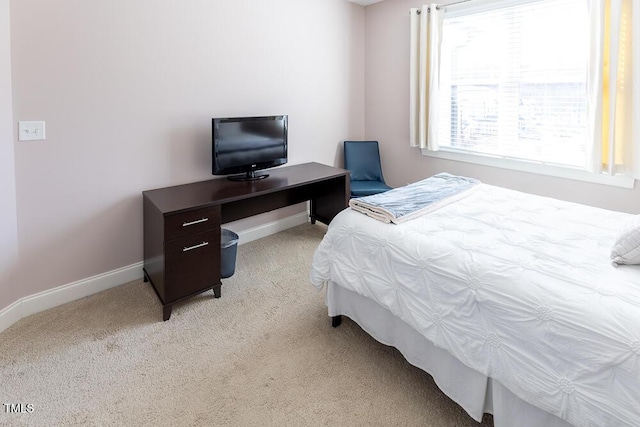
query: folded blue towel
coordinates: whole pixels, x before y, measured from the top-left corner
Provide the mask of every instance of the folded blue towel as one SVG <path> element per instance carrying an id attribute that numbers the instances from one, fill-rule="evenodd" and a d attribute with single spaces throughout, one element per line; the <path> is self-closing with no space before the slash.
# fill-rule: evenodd
<path id="1" fill-rule="evenodd" d="M 447 173 L 440 173 L 415 183 L 393 189 L 386 192 L 364 197 L 351 199 L 348 205 L 353 209 L 383 222 L 397 224 L 417 217 L 433 211 L 443 206 L 466 196 L 480 181 L 473 178 L 458 176 Z"/>

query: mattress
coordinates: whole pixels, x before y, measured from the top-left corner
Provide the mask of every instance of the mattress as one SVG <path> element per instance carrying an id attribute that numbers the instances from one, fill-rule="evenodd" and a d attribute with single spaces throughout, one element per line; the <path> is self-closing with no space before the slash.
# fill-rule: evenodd
<path id="1" fill-rule="evenodd" d="M 320 289 L 330 281 L 377 303 L 408 325 L 436 347 L 449 353 L 464 365 L 498 382 L 518 398 L 575 426 L 640 426 L 640 266 L 612 267 L 609 252 L 620 228 L 632 215 L 531 195 L 484 184 L 471 195 L 428 214 L 401 224 L 385 224 L 347 208 L 335 217 L 312 259 L 311 282 Z"/>

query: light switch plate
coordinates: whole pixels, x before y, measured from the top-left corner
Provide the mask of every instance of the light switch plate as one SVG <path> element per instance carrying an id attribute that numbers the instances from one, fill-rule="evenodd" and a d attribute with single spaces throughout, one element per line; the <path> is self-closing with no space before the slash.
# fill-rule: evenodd
<path id="1" fill-rule="evenodd" d="M 45 140 L 45 121 L 19 121 L 18 131 L 19 135 L 19 141 L 40 140 Z"/>

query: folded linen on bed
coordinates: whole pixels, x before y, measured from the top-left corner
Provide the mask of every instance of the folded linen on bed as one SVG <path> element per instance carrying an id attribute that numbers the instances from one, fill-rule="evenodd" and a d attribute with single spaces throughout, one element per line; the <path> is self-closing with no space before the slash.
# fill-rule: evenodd
<path id="1" fill-rule="evenodd" d="M 467 196 L 481 181 L 472 178 L 454 175 L 447 173 L 439 173 L 433 176 L 415 183 L 393 189 L 386 192 L 364 197 L 351 199 L 349 205 L 352 209 L 385 223 L 391 223 L 398 224 L 426 214 L 455 201 Z"/>

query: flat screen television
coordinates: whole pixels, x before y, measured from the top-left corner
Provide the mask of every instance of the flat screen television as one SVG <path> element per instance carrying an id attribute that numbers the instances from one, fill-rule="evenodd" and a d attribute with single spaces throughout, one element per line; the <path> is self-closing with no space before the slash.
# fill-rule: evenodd
<path id="1" fill-rule="evenodd" d="M 277 115 L 275 116 L 241 117 L 229 118 L 212 118 L 212 175 L 228 175 L 229 180 L 255 180 L 267 178 L 268 174 L 256 173 L 256 171 L 281 165 L 287 163 L 288 157 L 288 115 Z"/>

